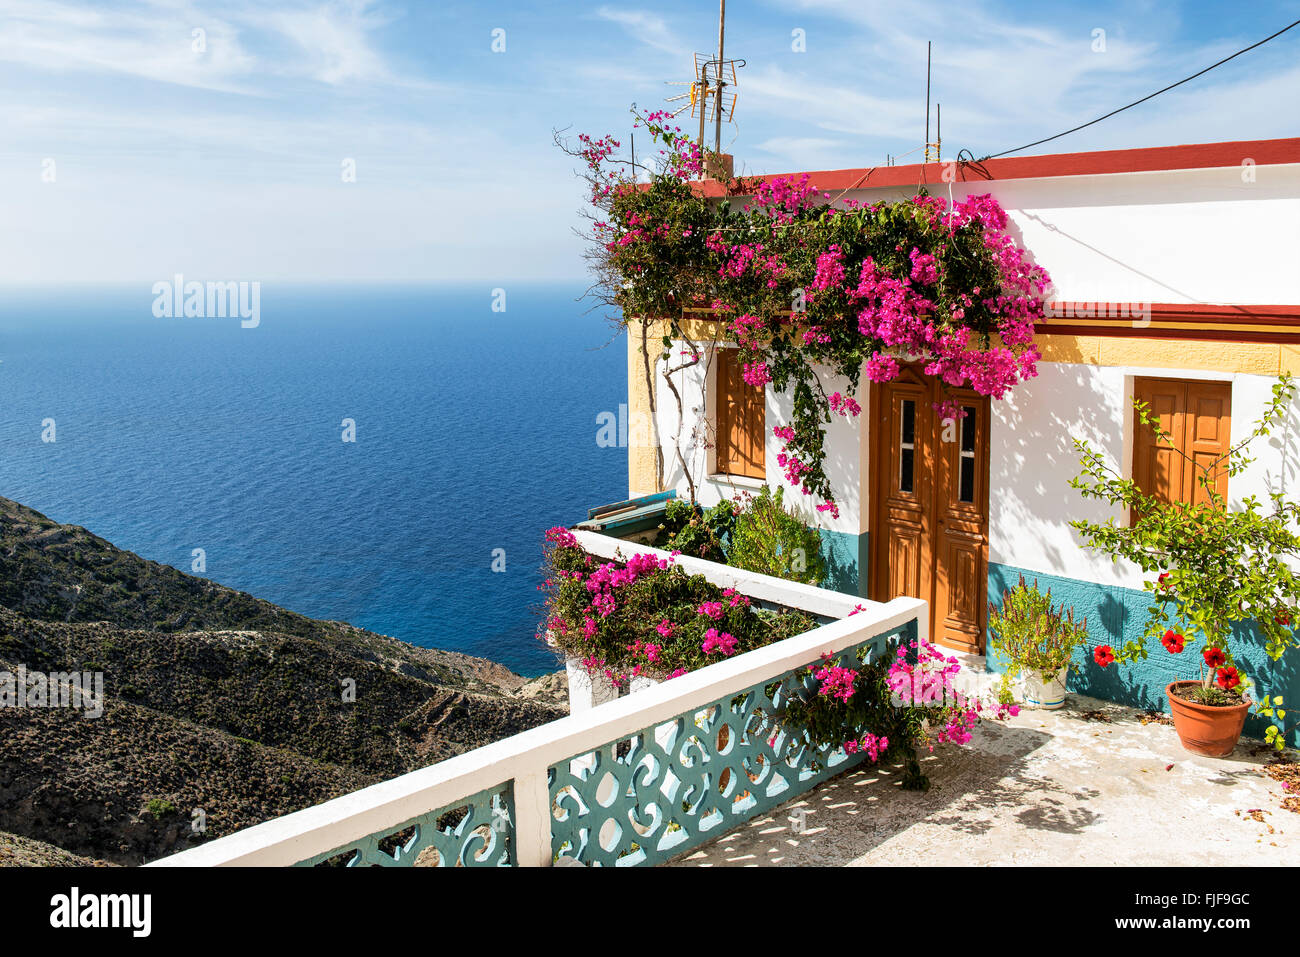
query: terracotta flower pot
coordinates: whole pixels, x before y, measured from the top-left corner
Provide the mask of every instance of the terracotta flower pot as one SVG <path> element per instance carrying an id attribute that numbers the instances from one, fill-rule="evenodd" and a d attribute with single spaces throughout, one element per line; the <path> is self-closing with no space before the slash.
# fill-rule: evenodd
<path id="1" fill-rule="evenodd" d="M 1166 690 L 1175 729 L 1185 749 L 1194 753 L 1214 757 L 1222 757 L 1231 753 L 1240 737 L 1251 702 L 1247 700 L 1238 705 L 1218 707 L 1202 705 L 1179 696 L 1180 692 L 1188 693 L 1201 683 L 1196 681 L 1176 681 L 1169 684 Z"/>

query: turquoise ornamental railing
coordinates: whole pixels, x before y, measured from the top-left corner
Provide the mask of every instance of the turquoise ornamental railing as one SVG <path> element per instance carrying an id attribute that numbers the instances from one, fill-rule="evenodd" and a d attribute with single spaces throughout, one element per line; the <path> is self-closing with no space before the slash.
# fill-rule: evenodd
<path id="1" fill-rule="evenodd" d="M 506 867 L 515 865 L 513 850 L 514 813 L 512 781 L 481 792 L 454 804 L 426 813 L 382 833 L 374 834 L 299 862 L 296 866 L 431 866 Z"/>
<path id="2" fill-rule="evenodd" d="M 749 687 L 549 768 L 548 782 L 554 819 L 551 823 L 552 853 L 592 866 L 638 866 L 659 864 L 729 831 L 863 760 L 836 747 L 813 748 L 802 731 L 792 734 L 777 723 L 777 714 L 802 680 L 805 692 L 814 693 L 817 683 L 806 676 L 806 666 Z M 833 656 L 838 664 L 852 669 L 879 659 L 901 640 L 910 641 L 917 635 L 915 620 Z"/>
<path id="3" fill-rule="evenodd" d="M 828 655 L 846 665 L 877 660 L 893 642 L 929 632 L 926 602 L 901 597 L 886 603 L 866 602 L 862 613 L 848 616 L 853 598 L 714 565 L 703 573 L 758 600 L 798 600 L 799 606 L 838 618 L 814 629 L 386 781 L 196 846 L 155 862 L 150 866 L 412 866 L 547 866 L 560 859 L 593 866 L 654 865 L 681 854 L 806 791 L 862 760 L 837 748 L 818 748 L 777 725 L 778 713 L 806 669 Z M 594 549 L 606 547 L 594 533 L 584 533 Z"/>

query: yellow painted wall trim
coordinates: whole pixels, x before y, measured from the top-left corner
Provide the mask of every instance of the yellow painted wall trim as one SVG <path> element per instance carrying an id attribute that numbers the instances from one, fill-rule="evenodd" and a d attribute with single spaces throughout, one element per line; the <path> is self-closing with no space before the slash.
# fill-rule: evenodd
<path id="1" fill-rule="evenodd" d="M 658 479 L 658 452 L 653 443 L 654 432 L 651 422 L 651 402 L 649 385 L 646 381 L 640 322 L 632 321 L 627 324 L 626 331 L 628 342 L 628 469 L 629 499 L 661 491 Z M 666 324 L 661 322 L 651 322 L 646 339 L 646 346 L 650 353 L 652 373 L 657 361 Z"/>
<path id="2" fill-rule="evenodd" d="M 1131 337 L 1067 336 L 1038 336 L 1036 340 L 1045 362 L 1090 364 L 1100 366 L 1131 366 L 1151 368 L 1197 370 L 1275 376 L 1284 371 L 1300 371 L 1300 347 L 1270 343 L 1178 340 Z"/>

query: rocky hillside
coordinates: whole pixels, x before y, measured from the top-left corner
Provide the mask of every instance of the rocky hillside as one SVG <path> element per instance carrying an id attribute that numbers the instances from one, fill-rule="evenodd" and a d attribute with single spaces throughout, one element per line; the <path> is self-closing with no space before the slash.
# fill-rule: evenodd
<path id="1" fill-rule="evenodd" d="M 0 497 L 0 670 L 103 672 L 106 704 L 100 718 L 65 708 L 0 708 L 0 833 L 0 863 L 39 862 L 60 863 L 60 856 L 38 853 L 39 841 L 75 856 L 133 865 L 434 762 L 564 715 L 564 683 L 552 676 L 530 682 L 493 662 L 435 649 L 422 649 L 341 623 L 312 620 L 248 595 L 124 552 L 79 527 L 60 525 L 29 509 Z M 202 809 L 207 832 L 196 835 L 190 826 L 195 809 Z"/>

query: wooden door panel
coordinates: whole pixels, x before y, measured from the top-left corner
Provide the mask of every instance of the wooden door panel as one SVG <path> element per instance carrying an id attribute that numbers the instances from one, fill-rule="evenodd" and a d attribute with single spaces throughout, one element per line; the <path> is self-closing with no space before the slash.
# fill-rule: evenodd
<path id="1" fill-rule="evenodd" d="M 986 587 L 984 568 L 984 542 L 978 537 L 962 538 L 944 535 L 937 564 L 934 614 L 936 618 L 935 641 L 944 645 L 977 652 L 981 644 L 984 615 L 981 611 Z"/>
<path id="2" fill-rule="evenodd" d="M 1199 481 L 1200 476 L 1222 456 L 1230 445 L 1231 405 L 1230 385 L 1226 383 L 1188 382 L 1187 390 L 1186 450 L 1194 465 L 1189 464 L 1183 487 L 1186 500 L 1199 504 L 1206 502 L 1209 497 Z M 1227 496 L 1227 475 L 1221 464 L 1214 472 L 1214 488 L 1219 495 Z"/>
<path id="3" fill-rule="evenodd" d="M 879 441 L 870 458 L 873 463 L 873 553 L 870 593 L 930 598 L 932 589 L 932 559 L 929 547 L 929 530 L 933 521 L 932 508 L 933 491 L 926 443 L 920 440 L 932 429 L 928 383 L 919 375 L 907 369 L 884 393 L 873 388 L 874 425 L 871 433 Z"/>
<path id="4" fill-rule="evenodd" d="M 950 392 L 965 414 L 939 431 L 937 447 L 940 462 L 937 507 L 934 642 L 978 654 L 982 645 L 986 588 L 985 569 L 988 505 L 988 399 L 966 390 Z"/>
<path id="5" fill-rule="evenodd" d="M 931 603 L 931 640 L 957 649 L 977 651 L 982 648 L 986 598 L 988 496 L 988 399 L 964 389 L 949 394 L 969 410 L 967 418 L 956 420 L 955 433 L 938 420 L 933 408 L 939 397 L 939 385 L 909 366 L 895 382 L 872 387 L 871 477 L 872 541 L 871 595 L 879 601 L 902 595 L 924 598 Z"/>
<path id="6" fill-rule="evenodd" d="M 921 573 L 923 554 L 921 528 L 896 527 L 889 539 L 889 590 L 892 596 L 929 597 L 921 593 Z"/>

